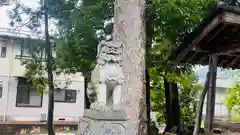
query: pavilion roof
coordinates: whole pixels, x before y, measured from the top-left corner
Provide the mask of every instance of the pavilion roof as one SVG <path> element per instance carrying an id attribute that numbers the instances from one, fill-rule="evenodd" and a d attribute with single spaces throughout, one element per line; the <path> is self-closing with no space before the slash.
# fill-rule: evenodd
<path id="1" fill-rule="evenodd" d="M 215 4 L 211 10 L 210 14 L 204 18 L 201 22 L 189 35 L 185 37 L 183 41 L 172 56 L 175 62 L 182 63 L 187 63 L 204 65 L 208 65 L 209 57 L 211 55 L 218 55 L 218 66 L 225 68 L 240 68 L 240 9 L 238 6 L 234 6 L 225 4 Z"/>

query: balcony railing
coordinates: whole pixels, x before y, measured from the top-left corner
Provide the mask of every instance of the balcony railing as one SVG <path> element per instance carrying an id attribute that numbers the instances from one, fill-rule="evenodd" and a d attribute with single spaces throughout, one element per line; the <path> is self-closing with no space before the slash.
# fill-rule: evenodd
<path id="1" fill-rule="evenodd" d="M 0 36 L 8 36 L 20 38 L 28 38 L 37 39 L 41 39 L 45 36 L 43 34 L 39 34 L 31 32 L 32 31 L 21 30 L 17 30 L 6 28 L 4 28 L 0 27 Z"/>

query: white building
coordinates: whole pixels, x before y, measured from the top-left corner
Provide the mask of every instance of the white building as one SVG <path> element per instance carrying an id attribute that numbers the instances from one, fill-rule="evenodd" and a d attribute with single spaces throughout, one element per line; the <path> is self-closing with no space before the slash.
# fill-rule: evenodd
<path id="1" fill-rule="evenodd" d="M 21 61 L 19 58 L 20 54 L 27 55 L 26 48 L 22 48 L 20 44 L 15 41 L 22 40 L 22 38 L 17 38 L 6 33 L 4 34 L 0 34 L 0 123 L 9 124 L 41 124 L 40 119 L 44 119 L 47 114 L 48 106 L 48 96 L 45 94 L 40 94 L 29 84 L 26 81 L 23 77 L 25 72 L 25 67 L 21 65 Z M 58 83 L 60 88 L 67 87 L 55 92 L 55 98 L 54 117 L 55 123 L 62 125 L 77 125 L 78 118 L 84 114 L 84 105 L 85 101 L 84 88 L 84 79 L 81 74 L 77 74 L 67 76 L 63 75 L 55 77 L 54 82 Z M 66 82 L 70 82 L 70 84 L 66 85 Z"/>
<path id="2" fill-rule="evenodd" d="M 21 46 L 18 41 L 20 41 L 27 37 L 36 38 L 39 36 L 29 32 L 26 27 L 17 27 L 18 29 L 13 28 L 9 25 L 10 21 L 6 12 L 11 10 L 15 7 L 16 3 L 20 3 L 32 8 L 37 8 L 39 0 L 1 0 L 0 3 L 1 4 L 0 9 L 0 19 L 1 17 L 0 26 L 0 126 L 5 124 L 10 125 L 8 124 L 15 125 L 15 127 L 10 127 L 14 130 L 11 134 L 15 134 L 15 132 L 24 132 L 30 134 L 34 132 L 35 133 L 40 133 L 40 125 L 44 126 L 47 124 L 39 121 L 46 119 L 48 108 L 48 98 L 47 94 L 42 94 L 38 92 L 23 78 L 25 71 L 25 67 L 21 63 L 20 56 L 27 58 L 28 54 L 25 48 Z M 54 105 L 54 118 L 56 131 L 61 130 L 67 127 L 60 127 L 63 126 L 70 125 L 77 127 L 79 117 L 83 116 L 84 112 L 85 105 L 85 93 L 84 78 L 79 74 L 65 76 L 65 75 L 54 77 L 54 82 L 59 84 L 58 87 L 64 89 L 57 90 L 54 95 L 55 100 Z M 7 129 L 0 128 L 0 134 L 10 134 L 10 133 L 3 132 Z M 29 19 L 25 16 L 23 16 L 23 23 Z M 51 22 L 51 20 L 48 28 L 55 28 Z M 55 32 L 51 29 L 49 30 L 50 34 Z M 70 84 L 66 85 L 66 82 L 70 82 Z M 44 31 L 43 26 L 40 30 Z M 11 31 L 14 29 L 16 31 Z M 15 129 L 13 128 L 18 127 Z"/>
<path id="3" fill-rule="evenodd" d="M 0 21 L 0 119 L 5 121 L 39 121 L 41 113 L 46 114 L 48 105 L 48 96 L 44 93 L 41 97 L 37 92 L 37 91 L 29 87 L 25 80 L 23 78 L 25 71 L 25 67 L 21 65 L 21 61 L 19 58 L 20 55 L 24 57 L 28 55 L 26 49 L 21 46 L 18 41 L 25 40 L 22 38 L 30 36 L 36 39 L 36 35 L 28 32 L 26 27 L 21 28 L 20 31 L 11 31 L 10 21 L 8 17 L 7 12 L 14 8 L 16 3 L 20 3 L 30 7 L 35 8 L 39 6 L 38 3 L 39 0 L 3 0 L 2 6 L 0 8 L 0 16 L 2 21 Z M 55 78 L 55 82 L 62 82 L 62 86 L 66 80 L 71 82 L 64 91 L 59 91 L 55 93 L 55 100 L 54 120 L 65 119 L 65 121 L 77 121 L 77 117 L 82 116 L 84 112 L 84 78 L 79 74 L 70 76 L 66 76 L 62 75 Z"/>
<path id="4" fill-rule="evenodd" d="M 23 78 L 24 73 L 25 69 L 20 60 L 19 57 L 21 53 L 21 45 L 16 44 L 12 41 L 13 37 L 9 36 L 7 37 L 0 35 L 0 74 L 1 90 L 0 97 L 1 95 L 0 104 L 0 113 L 2 116 L 6 115 L 11 117 L 11 119 L 18 120 L 39 120 L 40 113 L 46 113 L 47 111 L 48 98 L 46 94 L 43 94 L 41 97 L 37 92 L 37 91 L 29 88 L 29 87 L 25 88 L 27 84 L 26 83 Z M 64 75 L 56 77 L 55 81 L 62 82 L 63 85 L 65 81 L 70 81 L 70 84 L 66 86 L 68 87 L 64 92 L 62 91 L 56 92 L 55 100 L 57 100 L 55 103 L 55 112 L 56 120 L 58 116 L 59 117 L 63 118 L 63 117 L 74 120 L 70 117 L 75 117 L 82 116 L 83 112 L 84 104 L 84 78 L 79 74 L 71 76 L 64 76 Z M 73 109 L 75 111 L 69 111 Z M 71 97 L 67 97 L 70 95 Z"/>

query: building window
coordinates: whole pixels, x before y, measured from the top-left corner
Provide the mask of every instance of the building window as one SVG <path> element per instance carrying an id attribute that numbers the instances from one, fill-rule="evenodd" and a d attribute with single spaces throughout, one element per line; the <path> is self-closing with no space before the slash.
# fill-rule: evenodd
<path id="1" fill-rule="evenodd" d="M 26 58 L 28 59 L 33 57 L 33 54 L 35 57 L 35 55 L 40 58 L 44 59 L 46 58 L 44 46 L 45 46 L 45 42 L 44 45 L 42 43 L 38 43 L 36 40 L 33 44 L 31 40 L 27 40 L 25 41 L 23 42 L 25 43 L 21 43 L 21 48 L 20 55 L 16 55 L 16 58 Z"/>
<path id="2" fill-rule="evenodd" d="M 6 58 L 6 55 L 7 47 L 1 47 L 1 58 Z"/>
<path id="3" fill-rule="evenodd" d="M 0 98 L 2 98 L 3 87 L 2 86 L 2 81 L 0 79 Z"/>
<path id="4" fill-rule="evenodd" d="M 3 88 L 4 87 L 0 86 L 0 98 L 2 98 L 2 94 Z"/>
<path id="5" fill-rule="evenodd" d="M 57 89 L 56 91 L 55 89 L 54 96 L 54 101 L 57 102 L 61 102 L 72 103 L 76 103 L 76 92 L 77 94 L 76 90 L 61 89 Z"/>
<path id="6" fill-rule="evenodd" d="M 23 79 L 19 79 L 18 83 L 17 92 L 16 106 L 19 107 L 41 107 L 42 105 L 42 98 L 43 93 L 40 93 L 34 88 L 33 87 L 30 83 Z"/>

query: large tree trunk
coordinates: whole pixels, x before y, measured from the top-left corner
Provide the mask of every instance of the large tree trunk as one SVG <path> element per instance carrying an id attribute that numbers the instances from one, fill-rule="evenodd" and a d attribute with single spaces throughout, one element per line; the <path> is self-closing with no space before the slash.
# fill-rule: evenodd
<path id="1" fill-rule="evenodd" d="M 173 127 L 175 127 L 177 128 L 176 132 L 179 133 L 181 128 L 180 121 L 180 115 L 179 98 L 177 84 L 173 82 L 169 83 L 167 79 L 165 77 L 164 81 L 165 93 L 165 97 L 166 117 L 166 126 L 164 132 L 172 132 Z"/>
<path id="2" fill-rule="evenodd" d="M 146 87 L 145 82 L 146 84 L 145 73 L 145 46 L 146 42 L 145 23 L 145 6 L 146 8 L 145 0 L 115 0 L 115 16 L 114 39 L 113 37 L 114 42 L 119 43 L 123 45 L 123 68 L 125 76 L 125 81 L 123 85 L 123 101 L 125 105 L 125 111 L 128 118 L 128 123 L 134 127 L 131 134 L 134 135 L 147 135 L 147 124 L 146 101 Z"/>
<path id="3" fill-rule="evenodd" d="M 179 133 L 180 133 L 181 128 L 180 119 L 180 110 L 179 101 L 179 97 L 177 83 L 172 82 L 171 85 L 173 99 L 172 97 L 172 110 L 173 114 L 172 112 L 173 125 L 177 128 L 176 132 Z"/>
<path id="4" fill-rule="evenodd" d="M 198 105 L 197 111 L 196 114 L 197 112 L 196 118 L 194 130 L 193 135 L 197 135 L 199 134 L 202 118 L 202 114 L 204 101 L 206 94 L 209 89 L 209 88 L 210 72 L 208 71 L 206 78 L 205 87 L 204 85 L 204 90 L 202 91 Z"/>
<path id="5" fill-rule="evenodd" d="M 166 110 L 165 115 L 166 113 L 165 117 L 166 121 L 166 126 L 164 132 L 170 132 L 170 131 L 173 126 L 173 122 L 171 118 L 172 116 L 172 111 L 171 107 L 172 101 L 171 96 L 172 98 L 171 94 L 172 96 L 170 89 L 169 85 L 170 87 L 170 85 L 167 79 L 165 78 L 164 77 L 164 81 L 165 95 L 165 108 Z"/>

